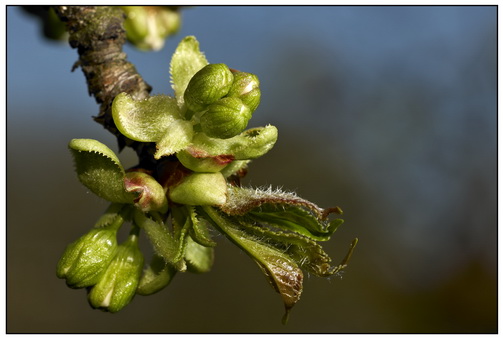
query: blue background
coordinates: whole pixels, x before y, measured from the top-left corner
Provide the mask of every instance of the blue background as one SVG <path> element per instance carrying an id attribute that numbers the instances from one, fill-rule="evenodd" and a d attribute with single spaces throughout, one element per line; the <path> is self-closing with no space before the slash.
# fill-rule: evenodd
<path id="1" fill-rule="evenodd" d="M 168 288 L 151 297 L 138 297 L 121 313 L 112 316 L 89 308 L 83 291 L 70 290 L 55 275 L 55 265 L 65 246 L 89 229 L 107 206 L 78 183 L 67 147 L 70 138 L 95 138 L 118 150 L 113 136 L 92 120 L 99 107 L 88 94 L 82 71 L 69 72 L 78 55 L 66 42 L 56 43 L 43 39 L 38 21 L 17 7 L 7 7 L 7 266 L 7 331 L 12 332 L 128 332 L 222 333 L 233 332 L 438 333 L 497 332 L 497 178 L 496 47 L 497 10 L 495 6 L 396 6 L 188 7 L 182 11 L 182 28 L 159 52 L 144 53 L 126 45 L 125 52 L 155 93 L 171 93 L 168 62 L 178 42 L 186 35 L 196 35 L 208 60 L 259 75 L 263 95 L 261 105 L 250 122 L 250 127 L 271 123 L 279 128 L 280 137 L 273 151 L 252 163 L 245 183 L 255 186 L 281 186 L 325 207 L 340 205 L 346 222 L 324 246 L 337 264 L 355 236 L 360 240 L 350 265 L 341 278 L 306 277 L 304 292 L 286 327 L 280 324 L 283 308 L 280 297 L 270 288 L 254 262 L 222 237 L 217 237 L 216 260 L 213 270 L 205 275 L 179 274 Z M 119 155 L 126 167 L 136 163 L 132 150 L 125 150 Z"/>

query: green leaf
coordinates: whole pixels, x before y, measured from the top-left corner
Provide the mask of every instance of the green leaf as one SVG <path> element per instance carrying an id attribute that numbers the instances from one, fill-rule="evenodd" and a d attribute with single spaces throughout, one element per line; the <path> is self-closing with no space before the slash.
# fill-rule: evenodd
<path id="1" fill-rule="evenodd" d="M 192 226 L 190 229 L 190 235 L 194 241 L 205 247 L 213 247 L 217 245 L 211 238 L 210 233 L 208 229 L 208 223 L 203 219 L 199 219 L 194 206 L 186 205 L 182 207 L 187 210 L 186 214 L 190 219 Z"/>
<path id="2" fill-rule="evenodd" d="M 165 260 L 165 262 L 171 265 L 179 271 L 186 271 L 186 266 L 183 260 L 183 248 L 181 244 L 181 237 L 177 238 L 176 235 L 173 235 L 163 222 L 157 219 L 153 219 L 147 216 L 139 210 L 134 211 L 134 220 L 135 224 L 144 230 L 153 247 L 155 252 Z"/>
<path id="3" fill-rule="evenodd" d="M 282 204 L 276 204 L 264 203 L 259 207 L 255 208 L 247 214 L 255 219 L 255 220 L 263 222 L 278 228 L 291 230 L 318 241 L 328 241 L 335 230 L 344 221 L 341 219 L 337 219 L 337 223 L 328 223 L 325 221 L 320 220 L 310 212 L 302 208 L 290 205 Z"/>
<path id="4" fill-rule="evenodd" d="M 244 230 L 233 220 L 226 218 L 211 207 L 202 207 L 203 211 L 207 214 L 209 220 L 228 238 L 242 249 L 253 258 L 265 275 L 271 285 L 282 297 L 286 312 L 284 319 L 285 323 L 289 312 L 289 311 L 297 302 L 300 298 L 302 291 L 303 274 L 295 261 L 282 250 L 263 242 L 258 238 L 248 233 Z"/>
<path id="5" fill-rule="evenodd" d="M 177 272 L 175 268 L 169 264 L 168 265 L 160 255 L 154 254 L 149 265 L 144 271 L 139 283 L 138 287 L 136 292 L 141 295 L 150 295 L 155 293 L 161 290 L 167 286 L 172 280 Z"/>
<path id="6" fill-rule="evenodd" d="M 132 203 L 136 195 L 126 192 L 124 185 L 125 172 L 119 160 L 113 151 L 103 144 L 93 139 L 74 139 L 69 142 L 69 147 L 74 159 L 77 173 L 79 179 L 87 188 L 100 197 L 112 202 L 119 203 Z"/>
<path id="7" fill-rule="evenodd" d="M 271 245 L 287 254 L 299 264 L 301 268 L 317 276 L 325 277 L 333 275 L 339 271 L 346 267 L 356 242 L 350 248 L 347 255 L 339 265 L 333 266 L 330 264 L 332 260 L 319 244 L 311 238 L 295 233 L 276 230 L 272 230 L 264 226 L 258 225 L 247 218 L 239 218 L 239 224 L 244 227 L 245 231 L 255 236 L 263 242 Z"/>
<path id="8" fill-rule="evenodd" d="M 228 164 L 225 168 L 221 170 L 221 172 L 226 179 L 230 176 L 235 175 L 240 176 L 240 174 L 246 173 L 248 165 L 251 161 L 252 160 L 236 160 Z"/>
<path id="9" fill-rule="evenodd" d="M 254 189 L 231 186 L 228 189 L 228 199 L 221 209 L 230 215 L 246 215 L 255 220 L 281 230 L 292 231 L 318 241 L 327 241 L 339 226 L 343 223 L 343 219 L 328 220 L 328 213 L 333 212 L 343 213 L 339 208 L 329 209 L 322 209 L 313 203 L 299 197 L 295 194 L 271 189 Z"/>
<path id="10" fill-rule="evenodd" d="M 192 144 L 185 150 L 195 157 L 203 158 L 201 157 L 231 156 L 236 160 L 246 160 L 258 158 L 268 152 L 274 145 L 278 136 L 277 128 L 271 125 L 265 127 L 253 128 L 245 131 L 238 135 L 228 139 L 212 138 L 203 133 L 195 133 Z"/>
<path id="11" fill-rule="evenodd" d="M 184 93 L 191 78 L 201 69 L 208 64 L 205 56 L 199 49 L 199 43 L 194 36 L 186 36 L 179 44 L 172 57 L 170 65 L 170 71 L 172 84 L 175 94 L 176 99 L 180 108 L 184 106 Z"/>
<path id="12" fill-rule="evenodd" d="M 154 156 L 156 159 L 173 154 L 183 149 L 189 145 L 192 140 L 194 134 L 193 127 L 191 122 L 180 119 L 175 119 L 167 128 L 164 135 L 159 139 L 156 145 L 157 150 Z"/>
<path id="13" fill-rule="evenodd" d="M 186 262 L 188 270 L 195 273 L 204 273 L 210 271 L 213 264 L 214 258 L 214 252 L 213 248 L 204 246 L 196 242 L 188 235 L 184 258 Z"/>
<path id="14" fill-rule="evenodd" d="M 152 96 L 147 99 L 138 101 L 134 100 L 131 96 L 125 93 L 122 93 L 116 96 L 112 104 L 112 114 L 114 122 L 121 133 L 127 137 L 136 141 L 145 142 L 155 142 L 160 140 L 164 136 L 169 125 L 173 123 L 176 119 L 181 119 L 180 111 L 174 98 L 166 95 L 162 95 Z"/>

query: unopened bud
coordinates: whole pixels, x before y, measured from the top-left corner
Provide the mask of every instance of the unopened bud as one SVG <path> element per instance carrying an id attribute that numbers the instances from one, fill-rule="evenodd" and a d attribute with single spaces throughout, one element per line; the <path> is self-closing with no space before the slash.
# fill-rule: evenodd
<path id="1" fill-rule="evenodd" d="M 139 172 L 128 172 L 124 180 L 126 191 L 134 193 L 138 196 L 134 199 L 135 206 L 144 212 L 155 211 L 166 212 L 168 207 L 167 197 L 163 188 L 153 177 L 145 173 Z"/>
<path id="2" fill-rule="evenodd" d="M 210 137 L 215 138 L 220 138 L 224 139 L 234 137 L 243 131 L 246 127 L 251 117 L 252 113 L 248 107 L 239 98 L 233 97 L 225 97 L 208 106 L 207 112 L 202 115 L 200 122 L 202 131 Z"/>
<path id="3" fill-rule="evenodd" d="M 117 249 L 117 240 L 116 238 L 117 230 L 123 222 L 122 220 L 108 227 L 93 228 L 92 230 L 68 246 L 64 252 L 57 266 L 57 277 L 66 279 L 67 285 L 73 288 L 81 288 L 91 286 L 97 283 L 113 258 Z"/>
<path id="4" fill-rule="evenodd" d="M 251 112 L 254 112 L 258 106 L 260 102 L 261 93 L 259 87 L 259 81 L 257 76 L 253 74 L 244 72 L 234 72 L 234 81 L 226 97 L 236 97 L 240 99 L 249 108 Z"/>
<path id="5" fill-rule="evenodd" d="M 199 112 L 205 110 L 208 105 L 225 96 L 229 91 L 233 82 L 233 74 L 225 64 L 209 64 L 204 67 L 195 74 L 188 83 L 184 96 L 185 103 L 189 109 L 195 112 Z"/>
<path id="6" fill-rule="evenodd" d="M 221 205 L 225 203 L 227 198 L 227 186 L 224 176 L 219 172 L 214 173 L 194 173 L 184 178 L 182 182 L 169 190 L 169 196 L 172 201 L 180 204 L 193 205 Z"/>
<path id="7" fill-rule="evenodd" d="M 138 235 L 132 234 L 123 244 L 119 245 L 115 256 L 99 281 L 90 291 L 88 297 L 90 303 L 93 308 L 97 308 L 114 313 L 117 312 L 126 306 L 134 296 L 142 273 L 144 258 L 138 246 Z"/>

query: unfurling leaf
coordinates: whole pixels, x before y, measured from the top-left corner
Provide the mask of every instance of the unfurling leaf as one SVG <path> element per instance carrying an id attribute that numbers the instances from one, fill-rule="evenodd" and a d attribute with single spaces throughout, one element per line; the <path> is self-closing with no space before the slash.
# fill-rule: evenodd
<path id="1" fill-rule="evenodd" d="M 74 139 L 69 142 L 69 147 L 74 159 L 76 167 L 76 171 L 79 179 L 87 188 L 100 197 L 111 202 L 120 203 L 133 203 L 134 195 L 126 191 L 124 184 L 125 172 L 119 160 L 113 151 L 103 144 L 93 139 Z"/>
<path id="2" fill-rule="evenodd" d="M 137 293 L 141 295 L 150 295 L 155 293 L 161 290 L 167 286 L 172 280 L 177 272 L 177 270 L 171 265 L 167 263 L 160 255 L 154 254 L 150 263 L 148 267 L 144 271 L 141 278 L 137 288 Z"/>
<path id="3" fill-rule="evenodd" d="M 292 231 L 318 241 L 327 241 L 339 225 L 343 223 L 343 219 L 337 219 L 331 222 L 328 222 L 326 210 L 320 208 L 313 203 L 301 198 L 294 194 L 277 190 L 268 189 L 266 190 L 235 187 L 229 186 L 228 191 L 228 199 L 221 209 L 225 212 L 231 215 L 247 215 L 255 220 L 282 230 Z M 338 208 L 337 212 L 342 213 Z"/>
<path id="4" fill-rule="evenodd" d="M 209 63 L 208 62 L 205 56 L 199 49 L 199 43 L 194 36 L 186 36 L 179 44 L 172 57 L 170 65 L 170 71 L 172 84 L 175 94 L 176 99 L 180 108 L 184 105 L 184 93 L 190 80 L 194 75 L 196 73 Z"/>
<path id="5" fill-rule="evenodd" d="M 203 133 L 196 133 L 191 145 L 189 146 L 191 154 L 196 154 L 200 157 L 214 157 L 219 156 L 230 157 L 237 160 L 246 160 L 258 158 L 271 150 L 277 140 L 278 136 L 277 128 L 271 125 L 263 127 L 249 129 L 234 137 L 226 139 L 212 138 Z"/>
<path id="6" fill-rule="evenodd" d="M 186 240 L 187 241 L 184 258 L 187 265 L 188 270 L 195 273 L 204 273 L 210 271 L 213 264 L 214 258 L 214 251 L 212 247 L 207 247 L 195 242 L 189 235 Z"/>
<path id="7" fill-rule="evenodd" d="M 295 261 L 288 255 L 279 249 L 273 246 L 263 242 L 258 238 L 244 230 L 236 220 L 225 217 L 211 207 L 202 207 L 204 212 L 212 222 L 216 228 L 253 258 L 265 275 L 272 286 L 282 297 L 286 312 L 284 319 L 285 323 L 289 311 L 296 303 L 300 298 L 302 291 L 303 274 Z"/>
<path id="8" fill-rule="evenodd" d="M 142 229 L 144 230 L 152 245 L 156 253 L 163 258 L 165 262 L 171 265 L 179 271 L 186 271 L 186 266 L 183 260 L 183 252 L 181 251 L 182 243 L 184 243 L 183 238 L 177 238 L 175 234 L 174 236 L 162 221 L 153 219 L 147 216 L 138 210 L 134 211 L 134 223 Z"/>
<path id="9" fill-rule="evenodd" d="M 144 100 L 135 100 L 129 95 L 124 92 L 116 96 L 112 104 L 112 114 L 114 122 L 121 133 L 132 140 L 143 142 L 155 142 L 160 140 L 166 132 L 168 126 L 177 119 L 181 119 L 180 111 L 175 98 L 165 95 L 152 96 Z"/>
<path id="10" fill-rule="evenodd" d="M 162 136 L 157 142 L 156 146 L 157 150 L 154 156 L 157 159 L 162 158 L 160 157 L 171 155 L 183 149 L 189 145 L 194 135 L 193 126 L 191 122 L 180 119 L 175 119 L 167 128 L 165 132 Z"/>

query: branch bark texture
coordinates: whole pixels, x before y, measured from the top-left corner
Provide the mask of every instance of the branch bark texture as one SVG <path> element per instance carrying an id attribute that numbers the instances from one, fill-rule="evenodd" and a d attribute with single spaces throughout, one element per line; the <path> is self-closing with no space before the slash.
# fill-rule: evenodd
<path id="1" fill-rule="evenodd" d="M 138 100 L 148 98 L 151 88 L 138 73 L 133 64 L 126 60 L 126 55 L 121 49 L 126 40 L 126 36 L 123 24 L 125 18 L 123 12 L 120 8 L 112 6 L 55 6 L 55 10 L 61 20 L 66 23 L 70 45 L 78 51 L 79 59 L 73 67 L 82 69 L 87 81 L 89 94 L 94 96 L 100 107 L 99 113 L 94 119 L 117 137 L 120 149 L 127 145 L 135 149 L 140 159 L 151 158 L 149 148 L 143 143 L 133 142 L 122 135 L 116 128 L 111 115 L 111 105 L 114 98 L 121 92 L 125 92 Z"/>

